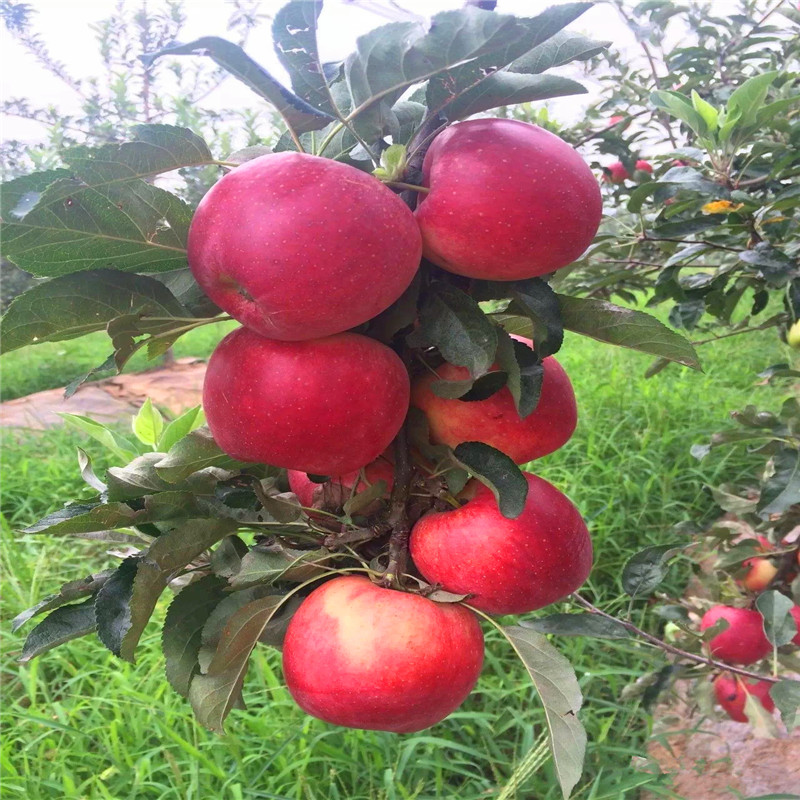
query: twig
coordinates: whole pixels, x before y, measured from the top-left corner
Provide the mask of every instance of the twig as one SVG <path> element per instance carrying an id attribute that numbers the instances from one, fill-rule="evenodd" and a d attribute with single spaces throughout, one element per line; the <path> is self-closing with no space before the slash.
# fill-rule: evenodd
<path id="1" fill-rule="evenodd" d="M 744 333 L 766 330 L 777 326 L 782 320 L 774 317 L 759 325 L 740 329 L 717 336 L 712 337 L 702 340 L 692 341 L 691 344 L 697 346 Z"/>
<path id="2" fill-rule="evenodd" d="M 779 682 L 779 678 L 764 675 L 747 670 L 719 661 L 686 651 L 665 642 L 657 637 L 642 630 L 632 623 L 602 611 L 577 593 L 573 593 L 571 597 L 591 613 L 612 620 L 646 641 L 676 656 L 709 666 L 713 668 L 730 672 L 753 679 L 775 683 Z"/>
<path id="3" fill-rule="evenodd" d="M 390 506 L 387 523 L 391 530 L 389 545 L 389 561 L 380 583 L 387 588 L 399 586 L 401 577 L 405 573 L 408 559 L 408 543 L 410 532 L 410 525 L 407 508 L 413 477 L 413 468 L 410 457 L 406 422 L 394 440 L 395 463 L 394 468 L 394 482 L 390 500 Z"/>

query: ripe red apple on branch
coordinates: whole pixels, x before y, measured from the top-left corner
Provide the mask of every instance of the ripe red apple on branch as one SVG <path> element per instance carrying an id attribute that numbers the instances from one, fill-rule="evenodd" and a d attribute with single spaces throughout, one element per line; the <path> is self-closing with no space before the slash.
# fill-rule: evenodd
<path id="1" fill-rule="evenodd" d="M 342 475 L 370 463 L 388 447 L 403 423 L 409 404 L 409 376 L 401 360 L 391 349 L 373 339 L 348 332 L 312 341 L 283 342 L 265 338 L 243 327 L 229 334 L 217 347 L 208 363 L 203 392 L 203 403 L 209 426 L 217 444 L 235 459 L 269 464 L 321 475 Z"/>
<path id="2" fill-rule="evenodd" d="M 625 166 L 621 161 L 617 161 L 604 168 L 604 180 L 611 183 L 620 184 L 632 177 Z M 648 161 L 640 159 L 635 162 L 635 170 L 652 174 L 653 170 L 652 166 Z"/>
<path id="3" fill-rule="evenodd" d="M 730 718 L 738 722 L 749 722 L 745 710 L 745 706 L 748 694 L 757 699 L 767 712 L 771 713 L 775 709 L 775 705 L 770 695 L 771 683 L 766 681 L 754 681 L 725 673 L 718 676 L 714 681 L 714 692 L 717 700 Z"/>
<path id="4" fill-rule="evenodd" d="M 602 212 L 602 201 L 597 181 L 582 157 L 559 137 L 539 127 L 515 120 L 479 119 L 454 124 L 434 139 L 423 163 L 423 184 L 431 190 L 419 197 L 415 215 L 422 233 L 425 257 L 448 271 L 474 278 L 505 281 L 529 278 L 557 270 L 576 260 L 590 244 L 598 228 Z"/>
<path id="5" fill-rule="evenodd" d="M 342 505 L 351 495 L 353 491 L 361 492 L 381 480 L 385 481 L 387 493 L 391 491 L 393 484 L 394 468 L 388 456 L 384 454 L 374 461 L 368 464 L 361 470 L 355 470 L 341 476 L 333 476 L 329 479 L 330 489 L 338 505 Z M 310 479 L 307 473 L 295 470 L 288 470 L 287 476 L 291 490 L 296 494 L 302 506 L 309 508 L 315 503 L 315 494 L 318 489 L 321 496 L 323 485 Z"/>
<path id="6" fill-rule="evenodd" d="M 214 302 L 246 326 L 266 337 L 291 341 L 311 339 L 338 333 L 368 321 L 393 303 L 409 285 L 420 263 L 421 237 L 410 210 L 398 196 L 371 175 L 339 162 L 304 154 L 284 152 L 262 156 L 238 166 L 216 183 L 201 201 L 192 220 L 188 244 L 188 260 L 196 280 Z"/>
<path id="7" fill-rule="evenodd" d="M 522 464 L 553 452 L 563 446 L 573 434 L 577 424 L 577 407 L 571 382 L 566 372 L 553 356 L 543 359 L 544 372 L 539 400 L 535 410 L 523 419 L 517 411 L 510 390 L 506 386 L 483 401 L 465 401 L 440 397 L 432 391 L 431 384 L 437 380 L 464 380 L 470 375 L 465 368 L 446 363 L 437 368 L 435 374 L 426 373 L 416 379 L 412 387 L 412 404 L 424 411 L 427 417 L 432 441 L 452 447 L 467 441 L 480 441 L 504 452 L 516 463 Z M 515 336 L 514 338 L 532 347 L 530 340 Z"/>
<path id="8" fill-rule="evenodd" d="M 772 650 L 772 646 L 766 637 L 763 626 L 763 618 L 758 611 L 721 605 L 716 605 L 707 611 L 702 618 L 699 630 L 704 631 L 711 627 L 720 619 L 725 620 L 729 623 L 729 627 L 709 640 L 707 644 L 712 656 L 726 663 L 747 665 L 763 659 Z"/>
<path id="9" fill-rule="evenodd" d="M 363 576 L 338 577 L 317 588 L 302 604 L 289 625 L 283 647 L 284 676 L 290 693 L 304 711 L 327 722 L 348 727 L 404 733 L 420 731 L 442 720 L 462 704 L 478 680 L 483 660 L 483 634 L 475 614 L 458 604 L 437 603 L 415 594 L 380 588 Z"/>
<path id="10" fill-rule="evenodd" d="M 526 473 L 528 492 L 524 510 L 515 520 L 502 517 L 492 492 L 482 484 L 477 487 L 474 497 L 459 509 L 441 512 L 430 512 L 416 523 L 411 533 L 410 550 L 414 563 L 425 578 L 451 592 L 471 595 L 467 603 L 490 614 L 518 614 L 538 609 L 562 599 L 580 587 L 589 575 L 592 563 L 592 545 L 588 530 L 579 512 L 567 497 L 544 479 Z"/>

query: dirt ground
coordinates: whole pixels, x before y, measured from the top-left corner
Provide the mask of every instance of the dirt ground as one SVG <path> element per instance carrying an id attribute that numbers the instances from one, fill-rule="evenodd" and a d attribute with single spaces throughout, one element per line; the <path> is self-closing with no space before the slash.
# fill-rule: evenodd
<path id="1" fill-rule="evenodd" d="M 673 774 L 673 791 L 684 800 L 734 800 L 778 793 L 800 795 L 800 727 L 788 736 L 784 730 L 778 739 L 758 739 L 748 725 L 727 721 L 702 719 L 684 702 L 678 700 L 657 710 L 654 736 L 649 748 L 649 756 L 658 763 L 660 770 Z M 192 359 L 180 359 L 170 367 L 137 374 L 128 374 L 85 385 L 68 400 L 64 400 L 62 389 L 49 390 L 0 404 L 0 426 L 40 430 L 63 423 L 57 412 L 82 414 L 106 422 L 132 416 L 148 396 L 159 407 L 176 414 L 200 403 L 205 364 Z M 650 800 L 655 797 L 645 793 L 641 800 Z"/>

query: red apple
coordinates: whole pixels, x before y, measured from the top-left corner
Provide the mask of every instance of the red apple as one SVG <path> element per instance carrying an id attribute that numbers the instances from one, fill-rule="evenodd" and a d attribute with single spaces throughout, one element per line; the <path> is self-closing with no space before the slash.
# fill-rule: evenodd
<path id="1" fill-rule="evenodd" d="M 774 712 L 775 705 L 769 693 L 772 684 L 767 681 L 753 681 L 721 673 L 714 681 L 714 690 L 717 700 L 730 718 L 738 722 L 749 722 L 744 710 L 747 695 L 751 695 L 759 700 L 767 712 Z"/>
<path id="2" fill-rule="evenodd" d="M 703 631 L 711 627 L 720 619 L 728 620 L 729 625 L 727 629 L 713 637 L 707 644 L 713 657 L 728 663 L 745 665 L 753 663 L 763 658 L 771 652 L 772 646 L 767 639 L 763 627 L 763 618 L 758 611 L 721 605 L 716 605 L 707 611 L 702 618 L 699 628 Z"/>
<path id="3" fill-rule="evenodd" d="M 609 122 L 610 125 L 616 125 L 620 123 L 624 120 L 625 120 L 625 117 L 621 115 L 617 115 L 610 117 Z"/>
<path id="4" fill-rule="evenodd" d="M 737 582 L 746 589 L 755 593 L 764 591 L 778 572 L 777 566 L 770 560 L 766 558 L 754 557 L 745 560 L 742 566 L 748 570 L 745 576 Z"/>
<path id="5" fill-rule="evenodd" d="M 528 493 L 523 513 L 514 520 L 502 516 L 492 493 L 485 485 L 479 485 L 474 497 L 459 509 L 441 512 L 430 512 L 417 522 L 410 537 L 410 550 L 414 563 L 426 580 L 454 593 L 473 595 L 466 601 L 476 608 L 492 614 L 520 614 L 537 609 L 562 599 L 581 586 L 588 576 L 592 566 L 592 548 L 590 536 L 581 515 L 568 498 L 548 482 L 534 475 L 526 474 Z"/>
<path id="6" fill-rule="evenodd" d="M 212 435 L 220 447 L 234 458 L 323 475 L 342 475 L 366 465 L 385 450 L 399 430 L 407 412 L 409 399 L 409 381 L 406 369 L 395 352 L 375 340 L 350 332 L 311 341 L 285 342 L 264 338 L 243 327 L 225 337 L 211 356 L 205 376 L 203 404 Z"/>
<path id="7" fill-rule="evenodd" d="M 630 174 L 622 162 L 618 161 L 611 164 L 608 167 L 604 168 L 604 180 L 609 183 L 620 184 L 630 178 Z"/>
<path id="8" fill-rule="evenodd" d="M 437 374 L 428 373 L 415 380 L 412 391 L 412 404 L 424 411 L 428 419 L 432 441 L 454 447 L 464 441 L 481 441 L 509 455 L 515 463 L 524 463 L 551 453 L 565 444 L 573 434 L 577 423 L 577 410 L 574 393 L 569 377 L 555 358 L 549 357 L 543 360 L 544 372 L 540 398 L 536 409 L 525 418 L 521 418 L 516 408 L 510 391 L 506 386 L 485 400 L 475 401 L 442 398 L 434 394 L 430 387 L 435 380 L 464 380 L 469 374 L 467 369 L 446 363 L 436 369 Z M 513 337 L 531 346 L 532 341 L 519 337 Z"/>
<path id="9" fill-rule="evenodd" d="M 355 470 L 340 476 L 332 476 L 329 480 L 338 505 L 342 505 L 350 496 L 355 485 L 357 492 L 361 492 L 381 480 L 385 481 L 387 493 L 392 489 L 394 474 L 394 466 L 386 456 L 383 455 L 363 468 L 364 479 L 360 479 L 362 470 Z M 309 508 L 313 506 L 315 498 L 315 491 L 319 488 L 321 493 L 322 485 L 311 480 L 305 472 L 293 470 L 289 470 L 287 475 L 290 488 L 297 496 L 302 506 Z"/>
<path id="10" fill-rule="evenodd" d="M 643 171 L 652 174 L 653 170 L 652 165 L 648 161 L 640 159 L 636 161 L 635 166 L 636 171 Z"/>
<path id="11" fill-rule="evenodd" d="M 287 687 L 298 705 L 310 715 L 340 726 L 405 733 L 420 731 L 439 722 L 460 706 L 478 681 L 483 659 L 483 635 L 475 614 L 460 605 L 436 603 L 421 596 L 378 587 L 362 576 L 337 577 L 318 588 L 304 601 L 289 624 L 283 647 L 283 668 Z"/>
<path id="12" fill-rule="evenodd" d="M 797 633 L 792 640 L 792 643 L 800 647 L 800 606 L 794 605 L 790 612 L 790 613 L 794 620 L 797 629 Z"/>
<path id="13" fill-rule="evenodd" d="M 476 119 L 453 125 L 435 138 L 423 162 L 423 183 L 431 192 L 419 196 L 416 215 L 422 234 L 424 256 L 441 267 L 459 275 L 488 280 L 515 280 L 529 278 L 557 270 L 576 260 L 591 243 L 601 220 L 602 200 L 596 179 L 577 151 L 554 134 L 522 121 L 499 119 Z"/>
<path id="14" fill-rule="evenodd" d="M 192 221 L 188 241 L 188 260 L 195 278 L 211 299 L 232 316 L 263 336 L 281 340 L 303 340 L 335 334 L 365 322 L 387 308 L 407 288 L 419 265 L 422 241 L 412 213 L 399 197 L 371 175 L 337 161 L 298 153 L 283 152 L 253 159 L 232 170 L 213 186 L 200 203 Z"/>

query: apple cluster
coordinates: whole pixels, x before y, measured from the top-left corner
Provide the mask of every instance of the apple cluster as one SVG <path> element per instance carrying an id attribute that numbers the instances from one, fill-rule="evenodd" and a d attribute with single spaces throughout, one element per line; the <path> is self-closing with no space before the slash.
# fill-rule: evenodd
<path id="1" fill-rule="evenodd" d="M 727 664 L 747 666 L 761 660 L 772 652 L 772 646 L 765 634 L 762 614 L 758 610 L 725 605 L 715 605 L 704 614 L 700 623 L 700 630 L 704 631 L 714 626 L 722 619 L 728 624 L 725 630 L 713 636 L 706 644 L 712 657 Z M 766 711 L 771 713 L 775 706 L 769 694 L 771 683 L 767 681 L 750 681 L 729 673 L 721 673 L 714 679 L 714 692 L 717 700 L 731 719 L 740 722 L 748 722 L 745 707 L 748 694 L 759 701 Z M 736 582 L 752 596 L 757 595 L 771 587 L 779 577 L 779 568 L 769 554 L 775 549 L 767 538 L 758 536 L 759 550 L 764 554 L 746 559 L 743 563 L 744 573 Z M 800 647 L 800 606 L 795 605 L 789 610 L 798 631 L 791 641 Z M 796 571 L 790 571 L 784 576 L 788 584 L 796 577 Z M 800 566 L 800 549 L 795 556 Z"/>
<path id="2" fill-rule="evenodd" d="M 289 484 L 312 521 L 323 503 L 334 506 L 379 480 L 391 491 L 395 470 L 390 446 L 413 405 L 427 416 L 431 443 L 453 447 L 463 442 L 483 441 L 521 465 L 559 449 L 571 437 L 578 418 L 570 379 L 554 357 L 544 358 L 542 387 L 535 411 L 522 418 L 506 386 L 486 399 L 470 402 L 440 397 L 431 388 L 432 381 L 466 379 L 468 370 L 448 363 L 412 379 L 397 351 L 353 330 L 385 310 L 407 289 L 424 259 L 447 272 L 479 280 L 512 281 L 548 274 L 574 261 L 594 239 L 602 211 L 598 182 L 576 151 L 552 133 L 526 123 L 492 118 L 457 123 L 435 137 L 423 161 L 422 191 L 413 210 L 379 179 L 344 163 L 295 152 L 275 153 L 247 161 L 224 176 L 200 202 L 189 233 L 189 262 L 195 278 L 211 299 L 243 325 L 222 340 L 209 361 L 202 398 L 209 426 L 218 446 L 235 459 L 287 468 Z M 361 574 L 328 579 L 306 597 L 288 626 L 283 649 L 284 678 L 293 697 L 306 712 L 337 725 L 402 732 L 418 731 L 443 719 L 463 702 L 477 681 L 483 661 L 483 637 L 476 613 L 459 603 L 435 602 L 419 591 L 385 588 Z M 584 520 L 569 499 L 544 479 L 528 473 L 525 509 L 514 520 L 502 516 L 492 491 L 473 480 L 446 511 L 436 505 L 414 522 L 408 545 L 416 573 L 430 585 L 464 597 L 472 608 L 495 615 L 528 613 L 566 597 L 586 580 L 592 564 L 592 544 Z"/>

